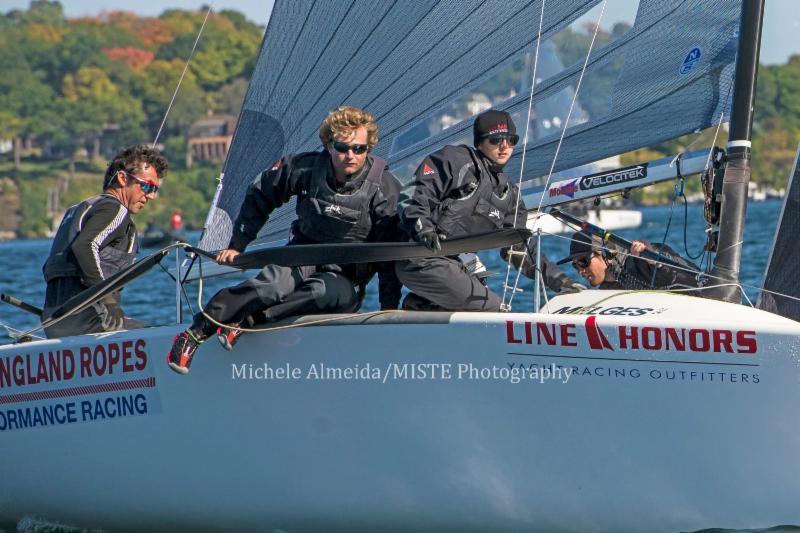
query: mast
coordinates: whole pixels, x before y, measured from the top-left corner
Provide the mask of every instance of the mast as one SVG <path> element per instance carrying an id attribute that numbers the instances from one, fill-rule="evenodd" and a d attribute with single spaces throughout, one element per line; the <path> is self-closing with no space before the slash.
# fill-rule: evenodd
<path id="1" fill-rule="evenodd" d="M 727 149 L 727 162 L 722 189 L 721 212 L 717 250 L 712 271 L 712 284 L 733 284 L 728 286 L 708 290 L 710 297 L 724 301 L 740 303 L 742 294 L 738 284 L 748 188 L 751 172 L 751 144 L 752 122 L 763 18 L 764 0 L 743 0 L 733 93 L 732 111 Z"/>

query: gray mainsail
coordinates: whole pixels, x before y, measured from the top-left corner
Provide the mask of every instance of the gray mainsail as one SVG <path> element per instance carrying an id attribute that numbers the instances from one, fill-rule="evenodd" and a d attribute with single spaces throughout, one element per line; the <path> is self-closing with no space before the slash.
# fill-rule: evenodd
<path id="1" fill-rule="evenodd" d="M 800 285 L 797 272 L 798 256 L 800 252 L 797 245 L 797 234 L 800 229 L 800 163 L 800 145 L 798 150 L 792 171 L 789 177 L 783 206 L 776 230 L 775 237 L 764 277 L 763 288 L 771 292 L 761 292 L 757 303 L 757 307 L 800 322 Z"/>
<path id="2" fill-rule="evenodd" d="M 399 149 L 391 150 L 396 138 L 506 70 L 509 62 L 535 49 L 542 0 L 426 0 L 414 1 L 276 1 L 226 163 L 218 193 L 210 210 L 200 246 L 209 250 L 226 247 L 246 189 L 255 176 L 285 154 L 318 149 L 317 127 L 328 111 L 344 104 L 366 108 L 378 119 L 381 139 L 375 154 L 389 159 L 393 169 L 402 177 L 428 153 L 445 144 L 471 140 L 471 121 L 468 117 Z M 593 77 L 612 67 L 619 70 L 604 106 L 571 121 L 554 170 L 562 170 L 711 126 L 727 108 L 737 40 L 740 0 L 641 0 L 633 27 L 623 35 L 592 51 L 581 91 L 590 90 Z M 541 51 L 561 31 L 599 4 L 601 0 L 561 0 L 545 2 Z M 550 106 L 561 95 L 574 93 L 583 65 L 582 60 L 537 79 L 533 108 Z M 533 178 L 548 173 L 561 131 L 533 132 L 526 148 L 525 178 Z M 292 202 L 275 211 L 262 240 L 286 239 L 294 211 Z M 523 133 L 529 95 L 524 91 L 491 105 L 511 112 Z M 511 176 L 519 171 L 520 149 L 507 168 Z"/>

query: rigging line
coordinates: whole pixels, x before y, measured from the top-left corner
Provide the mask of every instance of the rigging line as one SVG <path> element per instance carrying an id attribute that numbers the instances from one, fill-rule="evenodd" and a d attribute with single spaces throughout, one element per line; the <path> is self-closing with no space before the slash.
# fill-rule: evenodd
<path id="1" fill-rule="evenodd" d="M 195 314 L 191 301 L 188 294 L 186 290 L 186 283 L 194 264 L 200 256 L 199 254 L 193 254 L 190 260 L 188 267 L 186 267 L 184 277 L 180 280 L 181 289 L 192 316 Z"/>
<path id="2" fill-rule="evenodd" d="M 510 294 L 507 308 L 510 312 L 515 293 L 517 292 L 523 266 L 530 252 L 530 243 L 533 238 L 533 235 L 525 242 L 526 253 L 521 256 L 519 267 L 518 266 L 513 288 Z M 503 289 L 503 297 L 500 303 L 504 304 L 506 293 L 508 286 L 508 279 L 510 275 L 510 271 L 511 263 L 507 263 L 507 274 Z M 537 269 L 537 275 L 541 276 L 541 269 Z M 537 244 L 537 253 L 541 253 Z"/>
<path id="3" fill-rule="evenodd" d="M 623 46 L 628 44 L 635 39 L 648 32 L 654 27 L 660 24 L 666 24 L 667 18 L 672 16 L 680 10 L 687 0 L 685 0 L 673 8 L 660 19 L 646 26 L 641 26 L 637 25 L 622 37 L 619 38 L 610 43 L 606 43 L 601 55 L 596 55 L 592 61 L 592 65 L 608 56 Z M 571 67 L 564 70 L 557 79 L 549 80 L 550 84 L 541 94 L 547 95 L 548 90 L 555 91 L 555 87 L 571 78 L 573 74 Z M 418 114 L 423 114 L 433 108 L 440 106 L 448 99 L 460 93 L 461 89 L 458 89 L 441 98 L 435 103 Z M 499 61 L 497 62 L 500 63 L 515 55 L 527 45 L 523 45 L 521 48 L 510 53 Z M 385 137 L 393 135 L 400 127 L 384 132 Z M 471 84 L 482 76 L 478 76 L 464 83 L 465 86 Z M 581 6 L 565 18 L 569 18 L 580 11 L 583 6 Z M 429 146 L 441 142 L 437 141 L 429 142 L 425 139 L 425 146 Z M 453 133 L 453 135 L 458 135 L 464 128 Z M 415 90 L 412 94 L 416 94 L 419 90 Z M 506 106 L 505 109 L 507 109 L 512 106 Z M 545 31 L 550 31 L 550 27 Z M 638 27 L 638 31 L 633 31 Z M 407 100 L 410 95 L 406 95 Z M 376 117 L 379 119 L 384 116 Z"/>
<path id="4" fill-rule="evenodd" d="M 706 248 L 704 244 L 700 251 L 697 255 L 691 254 L 688 249 L 688 201 L 684 193 L 683 198 L 684 212 L 683 237 L 684 249 L 686 253 L 688 258 L 694 261 L 700 260 L 701 265 L 703 261 L 702 257 L 706 252 Z"/>
<path id="5" fill-rule="evenodd" d="M 190 311 L 192 311 L 191 301 L 187 293 L 184 285 L 184 281 L 178 280 L 164 265 L 159 262 L 158 265 L 174 282 L 179 284 L 184 298 L 186 299 L 188 306 L 189 304 Z"/>
<path id="6" fill-rule="evenodd" d="M 574 106 L 581 87 L 582 82 L 600 26 L 600 23 L 603 17 L 608 0 L 603 0 L 602 8 L 595 27 L 593 36 L 588 49 L 586 58 L 578 80 L 560 138 L 556 148 L 552 163 L 543 190 L 547 190 L 554 170 L 558 155 L 566 133 Z M 545 195 L 543 194 L 540 199 L 537 211 L 541 210 L 542 205 Z"/>
<path id="7" fill-rule="evenodd" d="M 655 260 L 657 261 L 661 258 L 664 246 L 666 246 L 668 236 L 674 214 L 675 203 L 678 197 L 677 191 L 673 198 L 670 207 L 669 215 L 666 226 L 664 236 L 661 243 L 658 247 L 658 258 Z M 650 289 L 654 288 L 656 279 L 657 269 L 654 269 L 652 275 L 650 285 Z M 679 173 L 680 178 L 682 181 L 682 177 Z"/>
<path id="8" fill-rule="evenodd" d="M 737 283 L 719 283 L 721 284 L 703 286 L 703 287 L 692 288 L 676 289 L 668 289 L 663 292 L 674 292 L 676 293 L 694 291 L 700 291 L 707 290 L 715 288 L 728 287 L 737 287 L 740 291 L 743 297 L 751 308 L 755 308 L 755 307 L 749 297 L 744 290 L 745 285 Z M 743 303 L 738 305 L 744 305 Z"/>
<path id="9" fill-rule="evenodd" d="M 725 98 L 725 103 L 720 112 L 720 116 L 709 151 L 703 173 L 707 173 L 712 163 L 713 152 L 716 145 L 718 136 L 725 116 L 724 110 L 730 105 L 730 101 L 733 84 L 730 83 Z M 688 210 L 688 202 L 684 194 L 684 209 L 685 213 L 684 220 L 684 247 L 688 257 L 693 260 L 700 259 L 701 263 L 705 260 L 705 255 L 709 260 L 709 267 L 711 258 L 709 251 L 704 244 L 697 256 L 694 256 L 689 252 L 687 242 Z M 712 231 L 713 225 L 706 221 L 706 231 Z"/>
<path id="10" fill-rule="evenodd" d="M 722 123 L 724 122 L 725 110 L 729 101 L 733 85 L 729 84 L 724 101 L 726 104 L 722 106 L 719 118 L 708 154 L 704 168 L 704 172 L 707 172 L 711 165 L 714 150 Z M 684 194 L 684 248 L 687 255 L 690 259 L 695 260 L 699 259 L 703 261 L 702 257 L 708 252 L 704 246 L 696 256 L 688 251 L 687 236 L 688 214 L 688 203 Z M 698 131 L 693 141 L 673 158 L 670 163 L 670 167 L 677 163 L 680 157 L 691 149 L 701 138 L 702 132 Z M 707 229 L 713 226 L 707 222 L 706 225 Z"/>
<path id="11" fill-rule="evenodd" d="M 704 169 L 706 172 L 711 165 L 711 161 L 713 154 L 714 147 L 716 143 L 721 126 L 724 120 L 724 110 L 731 104 L 729 104 L 733 86 L 733 83 L 730 83 L 725 98 L 725 105 L 723 105 L 720 112 L 720 116 L 711 145 Z M 696 138 L 699 139 L 700 135 Z M 684 151 L 688 151 L 688 149 Z"/>
<path id="12" fill-rule="evenodd" d="M 607 125 L 616 120 L 625 118 L 641 112 L 658 103 L 660 99 L 648 103 L 625 113 L 610 116 L 605 120 L 601 121 L 595 120 L 590 128 L 586 124 L 575 126 L 576 129 L 583 125 L 583 129 L 577 129 L 575 133 L 585 133 Z M 450 139 L 458 136 L 465 130 L 466 126 L 449 128 L 446 134 L 442 133 L 425 141 L 423 146 L 395 160 L 402 161 L 411 157 L 419 150 L 431 145 L 445 143 Z M 665 18 L 648 26 L 619 42 L 618 46 L 594 58 L 590 63 L 593 64 L 607 56 L 612 51 L 630 42 L 655 26 L 660 23 L 665 23 Z M 573 75 L 571 72 L 562 77 L 549 83 L 547 87 L 539 92 L 540 96 L 547 96 L 552 93 L 562 90 Z M 665 98 L 703 81 L 703 77 L 701 76 L 677 86 L 663 95 Z M 686 2 L 684 1 L 666 15 L 668 17 L 679 11 Z M 542 149 L 553 143 L 548 143 L 535 146 L 532 150 Z M 384 133 L 387 137 L 393 135 L 397 130 L 397 128 Z M 506 105 L 504 109 L 509 109 L 517 104 Z M 729 91 L 732 87 L 732 83 L 728 83 Z"/>
<path id="13" fill-rule="evenodd" d="M 437 100 L 424 109 L 418 111 L 417 115 L 424 115 L 428 113 L 433 109 L 437 109 L 453 98 L 464 92 L 463 87 L 468 86 L 485 77 L 491 80 L 491 76 L 486 77 L 488 71 L 484 71 L 479 75 L 474 77 L 470 80 L 466 81 L 461 84 L 461 88 L 455 90 Z M 402 100 L 380 115 L 376 115 L 376 121 L 380 122 L 386 115 L 398 107 L 402 104 L 407 102 L 410 96 L 418 94 L 424 86 L 424 85 L 404 95 Z M 402 122 L 392 129 L 383 133 L 384 138 L 392 138 L 402 128 L 407 126 L 409 122 Z M 501 63 L 514 56 L 524 49 L 527 44 L 524 44 L 519 48 L 510 52 L 504 57 L 498 60 L 492 69 L 496 68 Z M 613 48 L 609 49 L 608 52 L 597 58 L 596 60 L 600 60 L 618 47 L 642 33 L 640 32 L 630 36 Z M 470 50 L 482 43 L 478 43 L 462 54 L 458 57 L 453 59 L 452 62 L 462 59 Z M 567 17 L 568 18 L 580 12 L 583 6 L 579 6 L 576 10 L 572 11 Z M 522 8 L 510 17 L 506 18 L 506 21 L 525 10 Z M 427 146 L 438 144 L 438 141 L 431 142 L 424 141 Z M 312 134 L 303 141 L 303 145 L 314 137 Z M 467 128 L 463 128 L 453 133 L 458 134 Z M 292 134 L 300 127 L 299 125 L 290 133 Z M 382 95 L 386 91 L 381 91 L 378 96 Z M 435 80 L 430 79 L 426 84 Z M 502 27 L 503 22 L 497 27 Z M 544 31 L 550 31 L 550 28 Z M 349 94 L 353 94 L 354 90 Z M 642 30 L 649 28 L 649 26 Z M 466 16 L 462 21 L 467 18 Z"/>
<path id="14" fill-rule="evenodd" d="M 525 49 L 528 43 L 524 43 L 520 48 L 511 51 L 504 57 L 498 59 L 490 69 L 462 83 L 461 87 L 443 96 L 423 110 L 419 111 L 418 115 L 423 115 L 441 106 L 464 93 L 464 88 L 484 79 L 493 79 L 486 73 L 499 67 L 503 63 Z M 639 32 L 614 42 L 614 46 L 606 49 L 603 54 L 594 58 L 593 63 L 603 59 L 620 47 L 639 35 L 651 26 L 647 26 Z M 408 100 L 410 96 L 415 95 L 422 91 L 425 85 L 435 80 L 431 79 L 408 95 L 404 95 L 404 100 L 391 108 L 377 118 L 382 118 Z M 558 78 L 551 80 L 551 87 L 561 83 L 572 76 L 572 67 L 570 66 L 560 73 Z M 464 58 L 465 54 L 483 43 L 483 41 L 474 45 L 458 58 L 454 58 L 451 62 L 453 63 Z M 392 135 L 406 124 L 402 122 L 397 128 L 387 131 L 384 135 L 388 137 Z M 568 19 L 581 12 L 585 4 L 573 11 L 564 18 Z M 457 135 L 470 127 L 465 123 L 463 128 L 453 133 Z M 506 18 L 506 22 L 524 10 L 524 8 L 519 10 L 514 14 Z M 425 141 L 426 145 L 438 144 L 438 141 L 429 142 Z M 546 28 L 545 33 L 550 32 L 554 26 Z M 512 106 L 503 106 L 507 109 Z M 504 22 L 498 27 L 503 27 Z"/>
<path id="15" fill-rule="evenodd" d="M 798 297 L 770 290 L 762 287 L 763 288 L 759 288 L 760 291 L 779 296 L 796 301 L 800 301 L 800 297 Z M 751 288 L 755 288 L 755 287 L 744 284 L 743 287 Z"/>
<path id="16" fill-rule="evenodd" d="M 155 148 L 155 147 L 164 127 L 172 106 L 175 100 L 182 82 L 188 69 L 191 60 L 194 54 L 207 21 L 213 8 L 209 6 L 190 53 L 186 61 L 184 68 L 174 91 L 171 99 L 160 126 L 153 141 L 152 147 Z"/>
<path id="17" fill-rule="evenodd" d="M 530 254 L 530 242 L 533 238 L 533 235 L 526 243 L 526 255 L 524 255 L 517 271 L 514 287 L 510 294 L 508 306 L 510 311 L 514 295 L 515 295 L 521 278 L 522 267 L 525 261 Z M 566 238 L 553 233 L 541 231 L 542 236 L 553 236 L 561 238 Z M 570 222 L 561 222 L 566 226 L 570 227 L 574 230 L 580 229 Z M 546 295 L 546 287 L 543 282 L 541 285 L 541 289 Z M 542 275 L 542 271 L 540 267 L 537 271 L 538 275 Z M 545 301 L 547 302 L 547 297 L 545 297 Z M 571 241 L 573 239 L 567 238 Z"/>
<path id="18" fill-rule="evenodd" d="M 540 290 L 541 290 L 544 297 L 545 307 L 549 305 L 549 298 L 547 294 L 547 288 L 543 283 L 541 284 L 540 285 Z M 534 312 L 539 312 L 539 310 L 534 308 Z M 535 299 L 534 297 L 534 301 L 535 303 Z"/>
<path id="19" fill-rule="evenodd" d="M 514 222 L 514 228 L 516 228 L 519 209 L 519 205 L 522 201 L 521 191 L 525 157 L 529 135 L 532 110 L 532 106 L 539 55 L 543 23 L 545 4 L 546 0 L 542 0 L 539 25 L 538 29 L 534 59 L 532 70 L 531 85 L 523 145 L 523 149 L 521 157 L 521 163 L 517 188 L 517 197 L 515 205 Z M 501 301 L 501 308 L 505 306 L 505 300 L 507 292 L 511 268 L 511 262 L 507 262 L 507 270 Z M 510 309 L 514 294 L 518 285 L 520 271 L 527 255 L 526 253 L 522 258 L 515 283 L 509 302 L 508 308 Z M 528 242 L 525 249 L 529 249 Z"/>
<path id="20" fill-rule="evenodd" d="M 677 199 L 682 195 L 685 201 L 684 189 L 685 185 L 685 181 L 681 169 L 681 162 L 683 153 L 679 153 L 673 160 L 676 170 L 676 183 L 673 190 L 674 194 L 672 199 L 668 218 L 665 230 L 664 236 L 658 248 L 658 256 L 656 262 L 661 258 L 663 249 L 666 244 L 674 215 L 674 209 Z M 656 280 L 657 269 L 654 269 L 651 279 L 651 288 L 654 288 Z M 685 217 L 684 226 L 685 231 L 687 226 Z M 678 183 L 680 183 L 680 191 L 678 188 Z M 688 205 L 687 212 L 688 214 Z"/>
<path id="21" fill-rule="evenodd" d="M 17 343 L 19 338 L 27 337 L 31 337 L 32 340 L 43 340 L 46 338 L 35 335 L 29 334 L 25 334 L 23 331 L 12 326 L 6 322 L 0 320 L 0 325 L 5 329 L 7 333 L 14 343 Z"/>
<path id="22" fill-rule="evenodd" d="M 703 81 L 703 77 L 701 76 L 682 85 L 677 86 L 673 89 L 662 94 L 662 98 L 658 100 L 652 100 L 636 108 L 626 112 L 614 115 L 610 115 L 606 118 L 601 120 L 596 120 L 574 126 L 575 131 L 570 135 L 585 134 L 608 125 L 617 120 L 628 118 L 638 113 L 641 113 L 656 105 L 663 99 L 672 96 L 681 91 L 694 86 Z M 529 150 L 541 150 L 555 143 L 555 141 L 548 142 L 535 146 Z M 640 148 L 643 146 L 633 143 L 630 149 Z M 542 95 L 553 87 L 549 87 L 538 94 Z M 679 135 L 685 135 L 693 132 L 695 130 L 690 130 Z M 660 142 L 657 138 L 652 143 Z M 733 87 L 731 83 L 728 87 Z"/>
<path id="23" fill-rule="evenodd" d="M 750 307 L 753 308 L 755 307 L 746 292 L 741 285 L 740 287 L 739 285 L 739 290 L 742 295 L 747 301 Z"/>
<path id="24" fill-rule="evenodd" d="M 553 173 L 560 149 L 564 139 L 569 123 L 582 83 L 585 73 L 587 69 L 593 48 L 607 4 L 607 0 L 603 0 L 601 11 L 596 22 L 593 35 L 587 53 L 573 96 L 559 141 L 557 145 L 553 159 L 543 190 L 547 190 Z M 537 208 L 537 212 L 541 210 L 545 195 L 542 193 Z M 516 288 L 519 282 L 521 270 L 518 269 L 514 288 Z M 527 256 L 523 256 L 520 266 L 521 269 Z M 509 303 L 510 306 L 515 291 L 512 291 Z M 539 255 L 541 251 L 537 249 Z M 524 148 L 523 155 L 526 151 Z"/>

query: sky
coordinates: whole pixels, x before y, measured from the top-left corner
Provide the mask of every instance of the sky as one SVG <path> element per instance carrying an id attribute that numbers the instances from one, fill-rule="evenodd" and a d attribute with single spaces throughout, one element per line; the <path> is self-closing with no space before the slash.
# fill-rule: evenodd
<path id="1" fill-rule="evenodd" d="M 800 39 L 796 38 L 800 25 L 800 0 L 766 0 L 764 28 L 762 38 L 761 63 L 766 64 L 783 64 L 791 54 L 800 54 Z M 241 12 L 249 19 L 260 24 L 265 25 L 275 0 L 176 0 L 136 0 L 124 8 L 144 16 L 155 16 L 169 8 L 192 9 L 200 9 L 205 5 L 211 5 L 215 10 L 234 9 Z M 119 0 L 60 0 L 68 17 L 95 15 L 102 11 L 121 9 Z M 609 0 L 604 18 L 611 19 L 616 18 L 625 20 L 636 0 Z M 0 0 L 0 12 L 4 13 L 12 9 L 27 9 L 30 0 Z"/>

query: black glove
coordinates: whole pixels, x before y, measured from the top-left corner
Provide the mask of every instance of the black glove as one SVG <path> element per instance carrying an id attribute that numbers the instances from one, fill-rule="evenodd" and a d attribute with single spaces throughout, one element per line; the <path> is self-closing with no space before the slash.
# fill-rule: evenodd
<path id="1" fill-rule="evenodd" d="M 433 229 L 429 229 L 416 233 L 414 237 L 415 241 L 424 245 L 430 250 L 437 252 L 442 250 L 441 242 L 442 237 Z"/>
<path id="2" fill-rule="evenodd" d="M 117 299 L 113 295 L 109 295 L 92 305 L 97 311 L 101 321 L 101 326 L 104 331 L 115 331 L 123 328 L 124 320 L 124 313 L 119 304 Z"/>
<path id="3" fill-rule="evenodd" d="M 577 293 L 583 290 L 587 290 L 586 286 L 570 278 L 569 278 L 563 282 L 558 293 L 563 294 Z"/>

